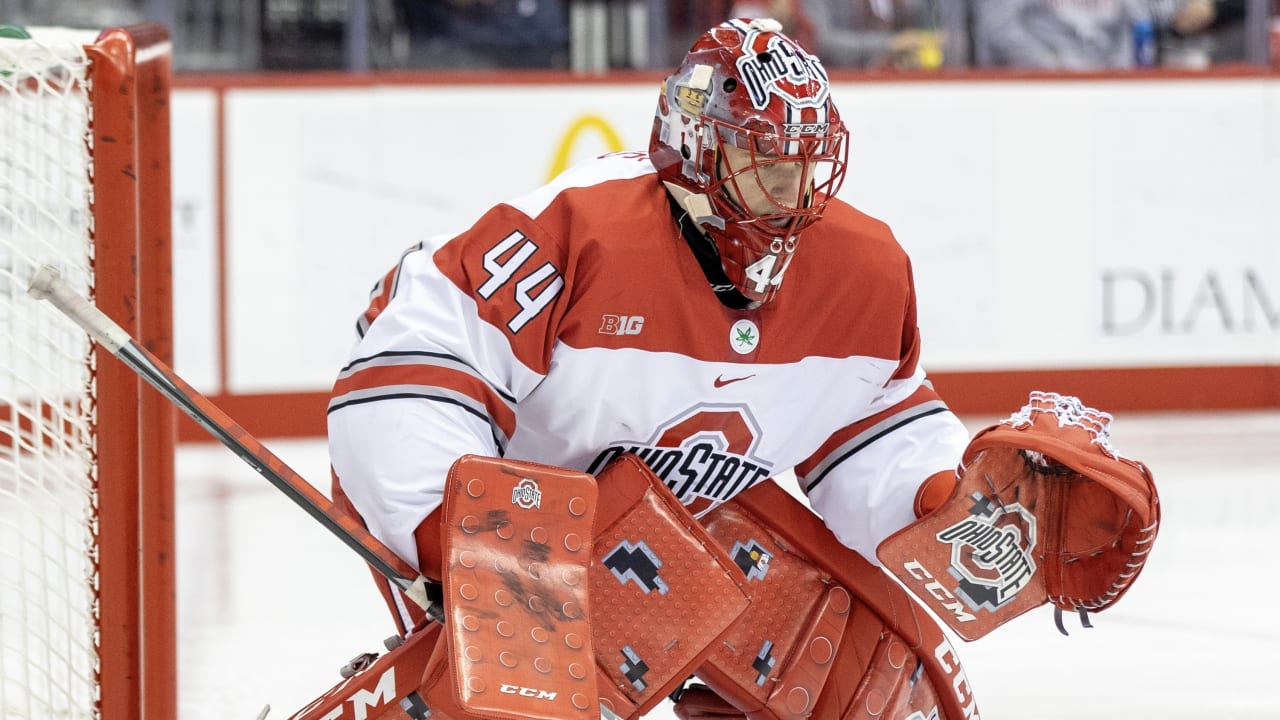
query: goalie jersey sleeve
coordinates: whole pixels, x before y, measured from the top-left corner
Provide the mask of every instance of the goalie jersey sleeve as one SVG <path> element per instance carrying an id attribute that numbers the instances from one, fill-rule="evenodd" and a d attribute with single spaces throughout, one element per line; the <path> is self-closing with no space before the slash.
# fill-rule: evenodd
<path id="1" fill-rule="evenodd" d="M 643 153 L 618 153 L 575 168 L 540 190 L 492 209 L 465 233 L 417 245 L 381 280 L 359 325 L 362 336 L 336 383 L 329 408 L 330 455 L 338 482 L 376 537 L 412 563 L 417 560 L 413 531 L 440 504 L 447 469 L 463 453 L 502 456 L 597 473 L 622 452 L 638 454 L 697 518 L 744 490 L 794 467 L 802 489 L 839 539 L 874 562 L 877 543 L 913 520 L 912 503 L 919 484 L 936 472 L 955 469 L 968 435 L 924 379 L 909 260 L 885 225 L 836 200 L 805 235 L 777 299 L 754 311 L 728 309 L 715 298 L 671 215 L 666 192 Z"/>
<path id="2" fill-rule="evenodd" d="M 545 373 L 565 282 L 558 246 L 530 218 L 507 204 L 490 210 L 472 229 L 446 242 L 424 242 L 406 252 L 374 290 L 370 307 L 357 323 L 361 336 L 354 357 L 337 378 L 329 409 L 330 450 L 335 472 L 348 496 L 375 535 L 397 553 L 416 564 L 413 533 L 421 521 L 441 503 L 444 479 L 451 464 L 464 453 L 502 457 L 515 429 L 516 403 L 536 386 Z"/>

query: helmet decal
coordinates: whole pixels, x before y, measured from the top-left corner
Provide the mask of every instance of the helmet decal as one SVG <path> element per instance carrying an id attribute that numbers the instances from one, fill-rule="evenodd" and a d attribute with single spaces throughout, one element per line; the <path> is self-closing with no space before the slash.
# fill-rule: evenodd
<path id="1" fill-rule="evenodd" d="M 754 107 L 761 109 L 768 107 L 770 95 L 778 95 L 790 104 L 802 107 L 822 108 L 827 102 L 829 82 L 825 71 L 819 60 L 774 31 L 765 33 L 753 25 L 747 25 L 742 45 L 747 51 L 737 59 L 737 68 Z"/>
<path id="2" fill-rule="evenodd" d="M 707 65 L 697 65 L 694 69 L 687 84 L 682 84 L 676 88 L 676 100 L 681 111 L 690 116 L 701 115 L 708 101 L 713 69 Z"/>

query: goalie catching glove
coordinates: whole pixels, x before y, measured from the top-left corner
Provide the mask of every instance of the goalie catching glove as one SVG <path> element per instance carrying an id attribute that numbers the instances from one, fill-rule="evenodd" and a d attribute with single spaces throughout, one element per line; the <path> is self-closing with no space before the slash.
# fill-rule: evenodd
<path id="1" fill-rule="evenodd" d="M 1078 611 L 1088 626 L 1086 614 L 1108 608 L 1124 594 L 1144 566 L 1159 526 L 1160 508 L 1151 473 L 1144 464 L 1119 455 L 1109 443 L 1110 415 L 1082 405 L 1078 398 L 1034 391 L 1027 406 L 1011 417 L 976 434 L 964 452 L 955 489 L 942 507 L 890 537 L 876 551 L 881 561 L 965 640 L 975 640 L 1022 613 L 1049 602 L 1059 610 Z"/>

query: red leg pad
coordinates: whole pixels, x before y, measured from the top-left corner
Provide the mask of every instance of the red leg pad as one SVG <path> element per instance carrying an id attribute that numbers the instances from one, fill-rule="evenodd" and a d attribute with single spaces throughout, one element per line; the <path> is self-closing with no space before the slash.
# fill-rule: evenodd
<path id="1" fill-rule="evenodd" d="M 747 574 L 751 607 L 724 637 L 722 645 L 696 672 L 705 683 L 753 720 L 875 720 L 912 717 L 957 720 L 978 716 L 964 673 L 940 628 L 890 577 L 836 540 L 817 516 L 773 483 L 764 483 L 721 506 L 704 518 L 709 530 Z"/>
<path id="2" fill-rule="evenodd" d="M 530 463 L 466 455 L 453 464 L 447 481 L 441 542 L 448 571 L 443 575 L 451 681 L 429 688 L 428 704 L 445 712 L 452 699 L 466 713 L 493 719 L 524 720 L 593 720 L 599 717 L 589 618 L 587 571 L 591 557 L 591 533 L 597 494 L 595 479 L 590 474 Z M 455 698 L 444 697 L 444 687 L 452 687 Z"/>
<path id="3" fill-rule="evenodd" d="M 667 697 L 713 649 L 719 636 L 743 613 L 749 603 L 741 588 L 745 580 L 726 553 L 638 457 L 626 453 L 608 466 L 599 475 L 600 500 L 593 562 L 588 580 L 594 611 L 591 630 L 600 674 L 601 702 L 623 718 L 639 717 Z"/>

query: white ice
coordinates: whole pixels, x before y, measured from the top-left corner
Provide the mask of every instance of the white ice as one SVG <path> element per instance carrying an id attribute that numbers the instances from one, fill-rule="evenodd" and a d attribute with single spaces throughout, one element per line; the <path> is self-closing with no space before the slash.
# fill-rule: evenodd
<path id="1" fill-rule="evenodd" d="M 1276 619 L 1280 587 L 1280 412 L 1118 415 L 1111 436 L 1120 453 L 1145 461 L 1154 471 L 1163 506 L 1163 525 L 1147 568 L 1129 593 L 1113 608 L 1093 617 L 1093 630 L 1069 624 L 1070 637 L 1059 635 L 1047 606 L 1027 614 L 984 639 L 957 646 L 985 720 L 1077 720 L 1082 718 L 1259 720 L 1280 717 L 1280 628 Z M 265 704 L 273 706 L 268 718 L 284 719 L 339 681 L 338 668 L 357 653 L 377 650 L 394 628 L 362 562 L 220 444 L 182 445 L 178 455 L 179 706 L 182 720 L 253 720 Z M 267 445 L 296 470 L 327 492 L 329 468 L 322 440 L 266 441 Z M 998 418 L 965 418 L 973 430 Z M 672 713 L 662 705 L 648 716 L 668 720 Z"/>

